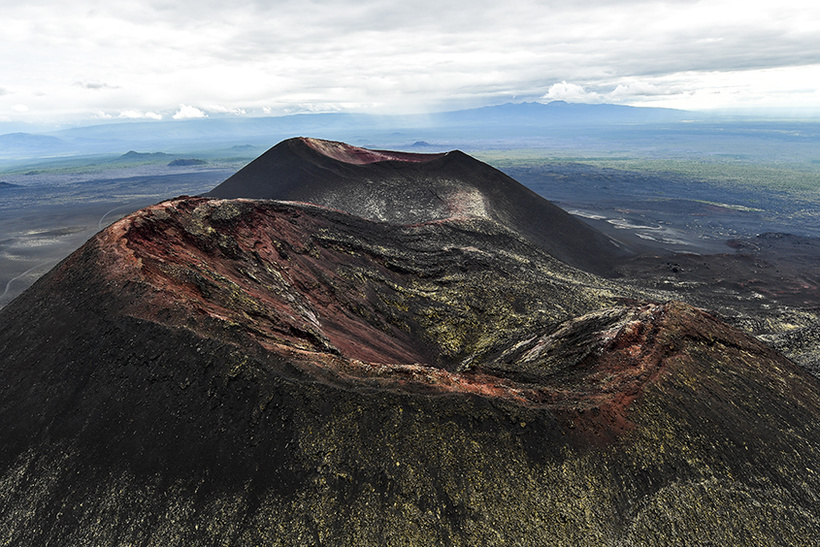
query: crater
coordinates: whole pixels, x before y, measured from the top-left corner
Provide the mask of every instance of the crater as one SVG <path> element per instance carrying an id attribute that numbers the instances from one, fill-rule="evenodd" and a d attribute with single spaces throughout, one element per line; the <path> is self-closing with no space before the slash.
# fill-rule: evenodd
<path id="1" fill-rule="evenodd" d="M 386 161 L 393 161 L 413 163 L 423 163 L 435 160 L 446 155 L 446 153 L 414 153 L 366 149 L 341 142 L 304 137 L 300 139 L 310 147 L 320 153 L 335 160 L 354 165 L 362 165 Z"/>

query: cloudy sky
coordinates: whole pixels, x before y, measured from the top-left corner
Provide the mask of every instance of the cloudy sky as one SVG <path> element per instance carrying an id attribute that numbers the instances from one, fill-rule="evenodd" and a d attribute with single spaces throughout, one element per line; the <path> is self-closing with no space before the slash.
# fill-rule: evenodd
<path id="1" fill-rule="evenodd" d="M 563 100 L 696 109 L 753 108 L 775 111 L 784 108 L 820 116 L 820 4 L 816 0 L 764 2 L 728 0 L 646 2 L 637 0 L 449 0 L 276 0 L 247 2 L 239 8 L 217 0 L 75 0 L 69 4 L 52 0 L 0 1 L 0 122 L 58 123 L 110 119 L 177 119 L 207 116 L 251 116 L 309 111 L 361 111 L 396 113 L 458 109 L 506 102 Z"/>

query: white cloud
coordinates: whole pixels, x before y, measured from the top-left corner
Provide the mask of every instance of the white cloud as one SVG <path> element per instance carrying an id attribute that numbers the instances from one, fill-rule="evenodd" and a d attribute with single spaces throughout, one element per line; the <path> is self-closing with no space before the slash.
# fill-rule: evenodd
<path id="1" fill-rule="evenodd" d="M 672 85 L 660 85 L 653 83 L 642 81 L 634 81 L 629 83 L 618 84 L 613 91 L 606 94 L 606 100 L 618 102 L 658 96 L 666 96 L 678 94 L 683 91 L 680 87 Z"/>
<path id="2" fill-rule="evenodd" d="M 130 109 L 125 110 L 121 111 L 118 117 L 126 119 L 149 119 L 160 120 L 164 117 L 162 115 L 152 112 L 143 112 L 138 110 Z"/>
<path id="3" fill-rule="evenodd" d="M 561 100 L 569 102 L 594 103 L 602 102 L 602 96 L 596 92 L 589 92 L 582 86 L 578 84 L 562 81 L 562 82 L 551 85 L 548 92 L 540 98 L 550 100 Z"/>
<path id="4" fill-rule="evenodd" d="M 311 113 L 325 113 L 342 112 L 346 110 L 356 109 L 360 109 L 363 105 L 344 105 L 336 103 L 301 103 L 284 107 L 283 111 L 288 114 Z"/>
<path id="5" fill-rule="evenodd" d="M 79 81 L 74 84 L 77 86 L 86 89 L 95 90 L 114 89 L 118 89 L 119 87 L 96 81 L 88 82 L 83 81 Z"/>
<path id="6" fill-rule="evenodd" d="M 243 116 L 247 114 L 246 110 L 242 108 L 230 108 L 225 106 L 213 104 L 209 104 L 204 106 L 205 111 L 214 113 L 229 114 L 239 116 Z"/>
<path id="7" fill-rule="evenodd" d="M 19 113 L 24 113 L 29 111 L 30 110 L 28 106 L 24 104 L 16 104 L 12 106 L 12 110 Z"/>
<path id="8" fill-rule="evenodd" d="M 181 104 L 180 103 L 179 110 L 171 117 L 176 120 L 187 119 L 203 118 L 207 116 L 203 111 L 195 107 L 189 105 Z"/>
<path id="9" fill-rule="evenodd" d="M 686 72 L 647 77 L 643 80 L 618 85 L 604 97 L 607 102 L 620 102 L 625 104 L 690 109 L 694 107 L 700 109 L 755 108 L 790 109 L 796 112 L 804 108 L 808 115 L 816 115 L 820 101 L 814 86 L 806 83 L 820 81 L 820 65 L 734 71 Z"/>
<path id="10" fill-rule="evenodd" d="M 653 104 L 673 99 L 680 106 L 697 108 L 711 103 L 706 92 L 715 74 L 729 75 L 738 97 L 755 97 L 755 102 L 788 103 L 789 99 L 819 102 L 800 91 L 807 80 L 785 77 L 791 87 L 760 94 L 757 76 L 776 70 L 783 74 L 806 74 L 805 67 L 819 67 L 820 3 L 790 0 L 753 6 L 739 0 L 580 0 L 569 2 L 530 0 L 478 0 L 444 3 L 432 0 L 397 3 L 389 0 L 251 1 L 239 9 L 216 1 L 157 2 L 77 0 L 70 10 L 55 10 L 52 0 L 28 0 L 4 5 L 0 51 L 14 51 L 16 55 L 0 57 L 4 94 L 0 93 L 0 109 L 12 115 L 13 104 L 24 102 L 32 109 L 17 118 L 85 117 L 98 111 L 160 113 L 180 119 L 217 114 L 279 113 L 296 105 L 301 110 L 325 110 L 339 104 L 345 109 L 374 108 L 395 113 L 487 104 L 509 98 Z"/>

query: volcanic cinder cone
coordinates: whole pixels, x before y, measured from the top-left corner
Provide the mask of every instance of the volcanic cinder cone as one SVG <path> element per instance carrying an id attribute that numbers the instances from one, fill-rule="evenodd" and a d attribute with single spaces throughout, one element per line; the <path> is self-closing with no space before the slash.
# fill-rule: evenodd
<path id="1" fill-rule="evenodd" d="M 632 290 L 565 264 L 529 235 L 491 215 L 430 213 L 425 219 L 380 221 L 346 212 L 343 205 L 240 199 L 178 198 L 136 212 L 104 230 L 0 312 L 0 538 L 10 545 L 688 545 L 699 544 L 812 545 L 820 536 L 820 387 L 815 379 L 766 346 L 686 304 L 647 302 Z M 483 193 L 484 211 L 506 210 Z M 411 196 L 428 180 L 405 179 Z M 293 160 L 284 171 L 316 168 Z"/>
<path id="2" fill-rule="evenodd" d="M 459 151 L 437 154 L 425 154 L 369 150 L 337 142 L 306 138 L 293 138 L 278 144 L 207 194 L 212 197 L 271 199 L 308 202 L 344 211 L 364 218 L 400 224 L 409 224 L 470 216 L 490 219 L 518 232 L 528 240 L 568 264 L 597 273 L 610 273 L 614 259 L 630 254 L 626 247 L 577 219 L 498 170 Z"/>

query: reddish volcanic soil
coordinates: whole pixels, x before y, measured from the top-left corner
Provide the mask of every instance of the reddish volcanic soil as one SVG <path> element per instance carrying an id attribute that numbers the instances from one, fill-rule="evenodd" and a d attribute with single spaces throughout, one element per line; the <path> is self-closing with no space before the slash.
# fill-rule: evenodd
<path id="1" fill-rule="evenodd" d="M 247 348 L 250 342 L 260 352 L 284 356 L 321 381 L 361 389 L 386 389 L 428 394 L 463 393 L 504 400 L 532 407 L 552 408 L 580 433 L 601 440 L 631 428 L 627 409 L 648 382 L 654 381 L 668 366 L 686 363 L 688 347 L 709 338 L 729 347 L 775 356 L 771 351 L 699 311 L 681 304 L 621 306 L 593 313 L 550 327 L 542 334 L 512 340 L 495 349 L 497 357 L 460 371 L 443 364 L 441 350 L 413 315 L 427 312 L 406 301 L 401 323 L 388 316 L 383 306 L 384 295 L 368 287 L 368 279 L 397 288 L 398 294 L 414 283 L 415 275 L 392 266 L 385 258 L 326 236 L 346 231 L 355 218 L 309 205 L 191 198 L 176 200 L 149 207 L 111 226 L 94 241 L 110 286 L 130 288 L 131 295 L 123 304 L 123 313 L 176 328 L 192 329 L 204 337 L 220 339 Z M 458 311 L 439 309 L 439 315 Z"/>
<path id="2" fill-rule="evenodd" d="M 428 154 L 387 151 L 365 149 L 340 142 L 308 138 L 299 138 L 302 142 L 323 155 L 348 164 L 361 165 L 384 161 L 394 161 L 418 163 L 431 161 L 445 155 L 444 153 Z"/>

